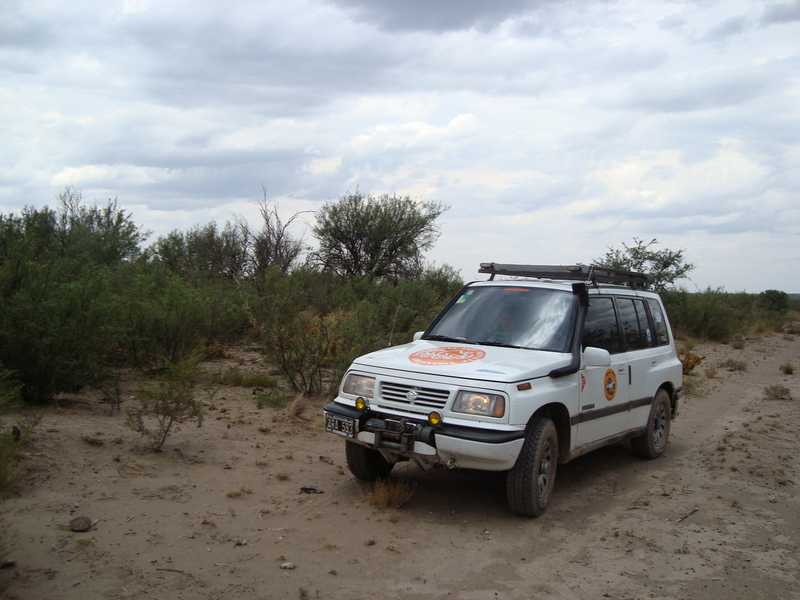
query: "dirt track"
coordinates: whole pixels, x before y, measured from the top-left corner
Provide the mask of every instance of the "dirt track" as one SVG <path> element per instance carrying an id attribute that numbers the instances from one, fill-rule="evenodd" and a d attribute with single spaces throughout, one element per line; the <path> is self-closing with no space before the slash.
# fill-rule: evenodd
<path id="1" fill-rule="evenodd" d="M 560 467 L 552 504 L 543 518 L 531 520 L 511 515 L 505 505 L 503 475 L 441 470 L 425 473 L 409 465 L 395 470 L 418 485 L 412 499 L 399 510 L 379 511 L 363 501 L 365 486 L 352 479 L 344 463 L 343 442 L 321 432 L 320 404 L 309 410 L 310 422 L 274 420 L 271 410 L 257 410 L 247 390 L 225 388 L 214 397 L 214 407 L 202 429 L 186 427 L 168 439 L 164 452 L 154 454 L 94 397 L 72 397 L 45 417 L 26 458 L 33 477 L 21 496 L 2 504 L 14 568 L 0 571 L 0 588 L 7 599 L 216 598 L 430 599 L 446 597 L 464 600 L 552 598 L 800 599 L 800 500 L 797 493 L 800 480 L 800 374 L 784 375 L 778 367 L 789 362 L 800 369 L 800 338 L 775 337 L 749 341 L 741 351 L 727 346 L 702 346 L 693 351 L 706 356 L 694 379 L 706 392 L 689 397 L 674 426 L 665 457 L 644 462 L 620 446 L 599 451 Z M 712 380 L 702 375 L 705 368 L 731 356 L 747 363 L 747 372 L 720 370 Z M 763 387 L 777 382 L 790 387 L 794 400 L 765 400 Z M 97 521 L 90 532 L 74 533 L 61 527 L 80 514 Z M 239 364 L 261 369 L 256 355 L 240 356 Z M 301 493 L 301 487 L 315 488 L 323 493 Z"/>

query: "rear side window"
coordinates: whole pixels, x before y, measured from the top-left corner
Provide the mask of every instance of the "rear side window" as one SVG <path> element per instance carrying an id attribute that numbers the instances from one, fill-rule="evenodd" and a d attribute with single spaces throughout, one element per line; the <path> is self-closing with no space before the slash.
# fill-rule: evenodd
<path id="1" fill-rule="evenodd" d="M 665 345 L 669 344 L 669 336 L 665 316 L 662 308 L 659 302 L 653 298 L 649 298 L 646 302 L 651 314 L 656 333 L 656 345 Z"/>
<path id="2" fill-rule="evenodd" d="M 621 324 L 627 350 L 634 350 L 647 348 L 654 345 L 653 340 L 653 335 L 645 309 L 644 303 L 641 299 L 623 298 L 617 298 L 617 304 L 619 311 Z"/>
<path id="3" fill-rule="evenodd" d="M 621 349 L 620 333 L 613 301 L 610 297 L 591 297 L 585 324 L 583 338 L 583 348 L 590 346 L 605 349 L 612 353 L 619 353 Z"/>

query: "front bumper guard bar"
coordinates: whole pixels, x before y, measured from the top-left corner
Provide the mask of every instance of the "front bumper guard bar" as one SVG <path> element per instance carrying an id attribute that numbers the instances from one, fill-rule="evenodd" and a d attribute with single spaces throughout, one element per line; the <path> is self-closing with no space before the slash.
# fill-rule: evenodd
<path id="1" fill-rule="evenodd" d="M 413 452 L 414 442 L 420 442 L 436 448 L 436 437 L 443 436 L 474 442 L 489 444 L 502 444 L 524 438 L 525 434 L 524 430 L 506 431 L 498 431 L 454 425 L 445 425 L 433 426 L 425 422 L 405 418 L 382 415 L 373 411 L 362 412 L 355 408 L 332 402 L 323 408 L 327 412 L 354 419 L 358 422 L 357 432 L 365 431 L 371 433 L 375 436 L 373 444 L 375 448 L 393 449 L 405 453 Z"/>

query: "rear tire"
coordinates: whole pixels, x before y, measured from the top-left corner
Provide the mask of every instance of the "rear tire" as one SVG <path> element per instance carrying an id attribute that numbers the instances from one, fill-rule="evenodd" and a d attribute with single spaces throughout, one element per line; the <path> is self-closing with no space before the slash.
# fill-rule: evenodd
<path id="1" fill-rule="evenodd" d="M 558 437 L 556 427 L 550 419 L 536 417 L 530 422 L 522 449 L 513 468 L 507 472 L 507 497 L 510 511 L 525 516 L 538 517 L 546 510 L 554 485 L 558 461 Z"/>
<path id="2" fill-rule="evenodd" d="M 672 409 L 669 395 L 664 389 L 660 389 L 655 396 L 648 419 L 646 432 L 642 435 L 631 439 L 631 448 L 635 454 L 644 458 L 653 459 L 662 455 L 665 451 L 670 431 Z"/>
<path id="3" fill-rule="evenodd" d="M 368 481 L 385 478 L 389 475 L 394 465 L 386 460 L 380 452 L 356 443 L 348 441 L 345 445 L 346 460 L 349 469 L 354 476 L 360 479 Z"/>

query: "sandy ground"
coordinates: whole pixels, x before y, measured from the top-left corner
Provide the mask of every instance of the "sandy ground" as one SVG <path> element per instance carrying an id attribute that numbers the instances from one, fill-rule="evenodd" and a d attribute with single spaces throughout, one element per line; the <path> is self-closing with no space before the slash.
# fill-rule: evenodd
<path id="1" fill-rule="evenodd" d="M 675 423 L 666 455 L 654 461 L 638 459 L 623 447 L 606 448 L 560 467 L 552 503 L 544 517 L 532 520 L 510 514 L 505 506 L 503 474 L 441 470 L 423 472 L 409 464 L 394 470 L 418 486 L 411 500 L 399 509 L 378 510 L 364 501 L 368 486 L 354 480 L 345 466 L 343 441 L 322 432 L 321 400 L 308 408 L 309 421 L 282 420 L 272 409 L 256 409 L 251 390 L 230 387 L 217 391 L 203 427 L 186 426 L 168 439 L 163 452 L 154 453 L 94 396 L 71 396 L 46 414 L 25 454 L 31 477 L 20 496 L 0 504 L 12 566 L 0 572 L 0 597 L 37 600 L 113 598 L 135 599 L 250 598 L 393 599 L 651 599 L 800 599 L 800 465 L 800 374 L 786 375 L 778 367 L 789 362 L 800 369 L 800 337 L 774 336 L 747 342 L 742 350 L 723 345 L 699 346 L 693 351 L 706 357 L 689 384 L 695 389 Z M 732 357 L 748 365 L 745 373 L 721 369 L 710 379 L 704 370 Z M 770 383 L 788 386 L 795 400 L 766 400 L 763 389 Z M 266 370 L 256 353 L 241 353 L 228 363 L 255 370 Z M 82 514 L 95 522 L 92 530 L 76 534 L 63 527 Z"/>

